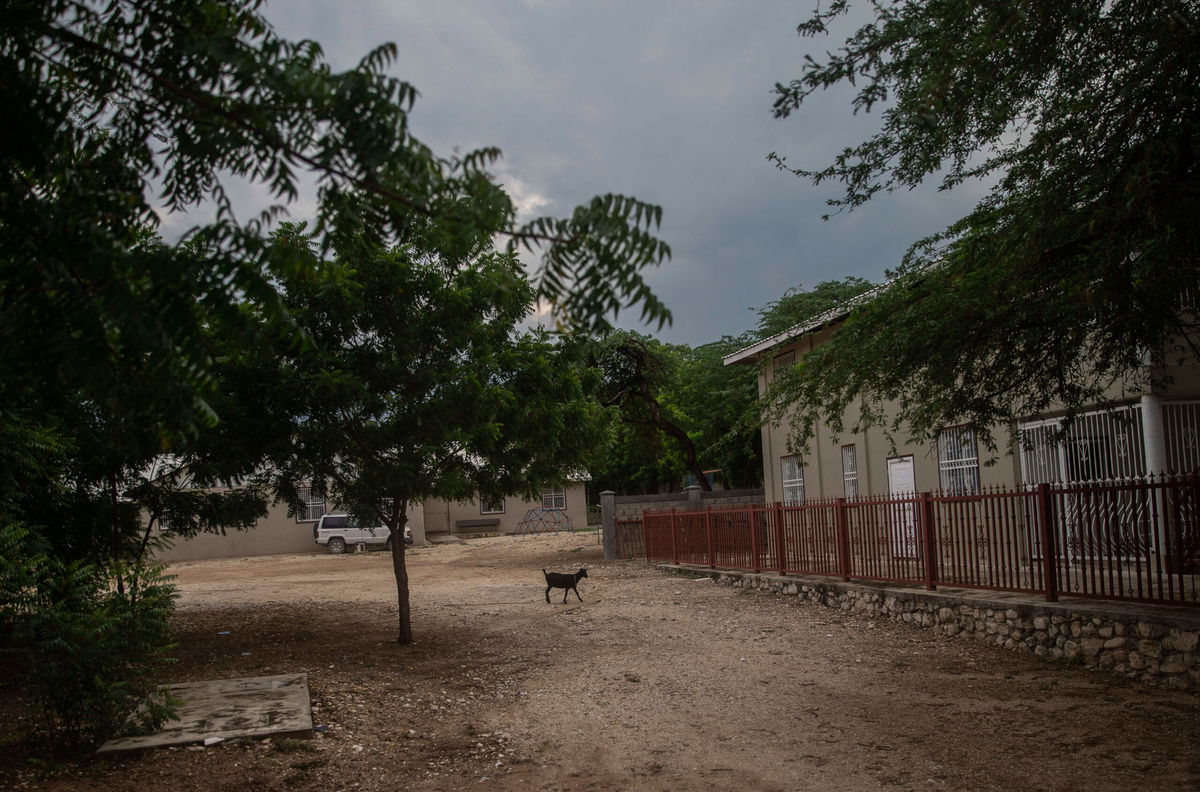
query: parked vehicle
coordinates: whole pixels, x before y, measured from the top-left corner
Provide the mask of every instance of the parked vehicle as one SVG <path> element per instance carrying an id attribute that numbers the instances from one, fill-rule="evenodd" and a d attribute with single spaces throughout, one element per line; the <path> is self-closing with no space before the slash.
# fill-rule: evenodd
<path id="1" fill-rule="evenodd" d="M 388 528 L 377 526 L 358 526 L 350 515 L 342 514 L 325 514 L 314 525 L 313 531 L 315 543 L 326 546 L 330 554 L 340 554 L 346 551 L 348 546 L 363 545 L 369 549 L 389 546 L 390 536 Z M 413 544 L 411 531 L 407 526 L 404 533 L 405 544 Z"/>

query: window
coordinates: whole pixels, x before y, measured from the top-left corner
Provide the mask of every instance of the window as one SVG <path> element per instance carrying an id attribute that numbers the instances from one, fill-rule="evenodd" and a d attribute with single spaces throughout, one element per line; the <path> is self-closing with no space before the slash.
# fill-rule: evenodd
<path id="1" fill-rule="evenodd" d="M 793 455 L 781 457 L 783 497 L 784 505 L 795 505 L 804 502 L 804 492 L 803 469 L 797 457 Z"/>
<path id="2" fill-rule="evenodd" d="M 794 366 L 796 361 L 796 356 L 794 352 L 788 352 L 773 359 L 773 371 L 777 372 L 783 369 Z"/>
<path id="3" fill-rule="evenodd" d="M 980 482 L 977 443 L 973 430 L 967 426 L 941 430 L 938 440 L 939 456 L 939 482 L 942 490 L 952 494 L 968 495 L 980 493 Z"/>
<path id="4" fill-rule="evenodd" d="M 309 487 L 301 487 L 298 490 L 300 500 L 305 504 L 303 511 L 297 515 L 297 522 L 313 522 L 317 521 L 326 513 L 325 500 L 323 496 L 318 495 Z"/>
<path id="5" fill-rule="evenodd" d="M 542 509 L 562 510 L 566 508 L 565 488 L 551 488 L 544 491 L 542 495 Z"/>
<path id="6" fill-rule="evenodd" d="M 505 511 L 505 498 L 493 498 L 480 494 L 480 514 L 503 514 Z"/>
<path id="7" fill-rule="evenodd" d="M 842 447 L 842 464 L 843 470 L 844 492 L 846 498 L 855 498 L 859 495 L 856 458 L 856 446 L 852 444 Z"/>

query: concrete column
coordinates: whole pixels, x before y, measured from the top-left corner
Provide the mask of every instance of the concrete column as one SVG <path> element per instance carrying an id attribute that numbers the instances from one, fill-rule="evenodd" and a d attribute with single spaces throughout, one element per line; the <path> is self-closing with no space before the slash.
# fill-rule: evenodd
<path id="1" fill-rule="evenodd" d="M 703 492 L 700 486 L 696 485 L 692 485 L 684 488 L 687 500 L 686 511 L 702 511 L 704 507 L 703 502 Z"/>
<path id="2" fill-rule="evenodd" d="M 1169 466 L 1165 440 L 1165 433 L 1162 406 L 1160 397 L 1153 394 L 1146 394 L 1141 397 L 1144 449 L 1146 468 L 1147 473 L 1156 475 L 1168 472 Z"/>
<path id="3" fill-rule="evenodd" d="M 1161 400 L 1156 394 L 1144 394 L 1141 398 L 1144 449 L 1146 469 L 1147 474 L 1161 475 L 1168 472 L 1168 459 L 1166 450 L 1165 433 Z M 1169 516 L 1166 512 L 1166 501 L 1161 490 L 1154 493 L 1154 508 L 1157 513 L 1154 528 L 1156 549 L 1165 554 L 1170 552 L 1168 522 Z"/>
<path id="4" fill-rule="evenodd" d="M 602 534 L 603 556 L 604 560 L 615 560 L 617 556 L 615 501 L 615 491 L 602 491 L 600 495 L 600 501 L 602 521 Z"/>

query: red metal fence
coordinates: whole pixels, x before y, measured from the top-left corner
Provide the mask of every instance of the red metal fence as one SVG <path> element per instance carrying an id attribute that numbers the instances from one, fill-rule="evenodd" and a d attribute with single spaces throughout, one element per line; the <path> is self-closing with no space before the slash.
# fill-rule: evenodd
<path id="1" fill-rule="evenodd" d="M 933 590 L 939 585 L 1043 594 L 1050 601 L 1061 595 L 1193 605 L 1200 604 L 1200 478 L 1188 476 L 1084 484 L 1040 485 L 1025 489 L 993 489 L 977 495 L 922 493 L 911 496 L 818 500 L 795 505 L 642 514 L 647 560 L 749 570 L 919 584 Z"/>

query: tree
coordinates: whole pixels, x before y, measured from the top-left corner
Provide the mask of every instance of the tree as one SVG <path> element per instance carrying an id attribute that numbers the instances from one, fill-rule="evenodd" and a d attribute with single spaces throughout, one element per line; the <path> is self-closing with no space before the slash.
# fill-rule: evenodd
<path id="1" fill-rule="evenodd" d="M 432 227 L 421 245 L 411 244 L 312 265 L 316 277 L 287 278 L 280 283 L 285 306 L 313 343 L 301 354 L 280 353 L 284 374 L 279 386 L 300 400 L 284 456 L 277 461 L 279 491 L 294 496 L 296 482 L 311 483 L 360 518 L 389 528 L 399 609 L 399 642 L 410 643 L 412 634 L 403 534 L 409 506 L 428 498 L 452 500 L 538 494 L 544 485 L 563 484 L 568 474 L 583 467 L 600 440 L 600 409 L 592 396 L 597 374 L 583 365 L 582 346 L 565 337 L 552 342 L 545 332 L 516 330 L 532 309 L 536 293 L 513 254 L 490 249 L 490 234 L 479 234 L 474 248 L 463 248 L 456 236 L 450 249 L 435 249 L 442 232 Z M 304 249 L 306 241 L 298 228 L 288 228 L 281 243 Z"/>
<path id="2" fill-rule="evenodd" d="M 600 343 L 595 362 L 603 374 L 601 401 L 606 406 L 616 408 L 621 421 L 644 431 L 634 436 L 640 438 L 655 437 L 660 433 L 669 437 L 683 455 L 683 469 L 692 474 L 704 492 L 712 490 L 699 463 L 695 443 L 673 412 L 662 403 L 661 394 L 676 375 L 675 354 L 667 347 L 651 338 L 632 331 L 618 331 L 611 334 Z"/>
<path id="3" fill-rule="evenodd" d="M 649 321 L 665 322 L 670 315 L 647 288 L 640 271 L 670 254 L 650 232 L 660 220 L 660 209 L 620 195 L 595 198 L 562 219 L 542 217 L 519 225 L 512 202 L 485 170 L 500 154 L 490 148 L 446 158 L 411 136 L 407 121 L 417 90 L 385 72 L 397 49 L 384 44 L 347 72 L 333 72 L 315 41 L 290 42 L 275 35 L 252 0 L 180 0 L 150 4 L 139 0 L 17 0 L 7 4 L 0 34 L 0 98 L 9 114 L 0 153 L 0 362 L 7 375 L 0 388 L 5 434 L 36 444 L 52 434 L 64 449 L 78 444 L 80 409 L 102 415 L 109 435 L 133 428 L 157 453 L 178 452 L 218 421 L 216 365 L 221 348 L 253 346 L 273 337 L 304 343 L 274 290 L 277 279 L 298 277 L 308 261 L 268 242 L 267 225 L 300 195 L 304 173 L 317 179 L 315 235 L 324 250 L 378 249 L 435 228 L 445 246 L 472 242 L 482 230 L 504 236 L 510 247 L 542 250 L 534 288 L 564 326 L 601 327 L 616 309 L 638 306 Z M 274 204 L 248 220 L 238 220 L 224 183 L 234 177 L 265 187 Z M 161 212 L 191 211 L 198 221 L 176 245 L 145 243 Z M 32 472 L 47 486 L 62 476 Z M 216 325 L 230 344 L 214 346 Z M 32 444 L 13 453 L 34 457 Z"/>
<path id="4" fill-rule="evenodd" d="M 724 366 L 723 357 L 746 345 L 746 338 L 727 338 L 694 347 L 676 347 L 677 362 L 676 373 L 661 399 L 687 430 L 695 445 L 703 467 L 720 470 L 720 477 L 727 487 L 760 487 L 762 478 L 762 455 L 756 372 L 752 368 Z"/>
<path id="5" fill-rule="evenodd" d="M 821 282 L 807 290 L 800 286 L 790 288 L 777 300 L 769 302 L 757 312 L 759 323 L 746 342 L 761 341 L 844 305 L 854 298 L 874 287 L 868 280 L 855 276 L 849 276 L 843 279 Z"/>
<path id="6" fill-rule="evenodd" d="M 776 86 L 775 115 L 788 117 L 813 93 L 846 81 L 854 86 L 854 110 L 883 109 L 878 133 L 839 154 L 831 165 L 817 170 L 793 168 L 774 154 L 778 166 L 815 182 L 840 181 L 846 191 L 828 203 L 837 210 L 852 210 L 883 191 L 911 188 L 931 178 L 948 190 L 972 180 L 994 180 L 995 187 L 972 211 L 941 233 L 915 243 L 885 289 L 857 308 L 829 343 L 804 358 L 795 377 L 782 378 L 776 397 L 795 405 L 796 440 L 805 440 L 821 416 L 837 429 L 851 404 L 862 408 L 856 423 L 888 423 L 927 440 L 944 424 L 972 422 L 994 449 L 987 427 L 1061 406 L 1074 415 L 1116 383 L 1162 385 L 1161 369 L 1142 366 L 1147 349 L 1158 363 L 1196 354 L 1195 304 L 1200 206 L 1200 10 L 1194 2 L 1133 0 L 1048 3 L 1020 0 L 938 3 L 906 1 L 872 5 L 874 19 L 857 28 L 838 51 L 809 57 L 800 78 Z M 849 9 L 846 0 L 836 0 L 798 27 L 802 37 L 817 36 Z"/>
<path id="7" fill-rule="evenodd" d="M 315 238 L 322 250 L 360 259 L 437 234 L 425 247 L 462 255 L 484 234 L 502 236 L 510 250 L 540 251 L 532 292 L 549 304 L 562 327 L 602 328 L 617 309 L 639 308 L 648 321 L 666 322 L 670 313 L 647 289 L 641 272 L 670 255 L 668 247 L 652 235 L 662 211 L 638 200 L 609 194 L 587 202 L 565 217 L 518 222 L 513 203 L 486 171 L 501 154 L 491 147 L 458 156 L 440 156 L 410 134 L 408 121 L 417 93 L 413 86 L 386 74 L 396 46 L 384 44 L 347 71 L 334 72 L 315 42 L 282 40 L 258 12 L 259 0 L 11 0 L 0 24 L 0 100 L 7 114 L 0 136 L 0 417 L 0 528 L 18 525 L 50 541 L 53 558 L 83 559 L 121 586 L 120 564 L 146 548 L 145 510 L 183 530 L 213 530 L 250 521 L 262 498 L 245 492 L 205 497 L 181 492 L 177 475 L 146 477 L 151 462 L 174 457 L 194 485 L 233 482 L 268 454 L 281 455 L 264 429 L 286 426 L 303 404 L 279 395 L 277 368 L 267 367 L 240 381 L 222 379 L 274 349 L 302 358 L 312 344 L 280 300 L 276 284 L 316 280 L 313 256 L 270 241 L 269 230 L 310 178 L 316 181 Z M 232 179 L 262 187 L 272 204 L 240 220 L 225 185 Z M 168 245 L 154 238 L 161 214 L 185 214 L 195 225 Z M 236 401 L 234 394 L 255 397 L 258 385 L 280 401 Z"/>

